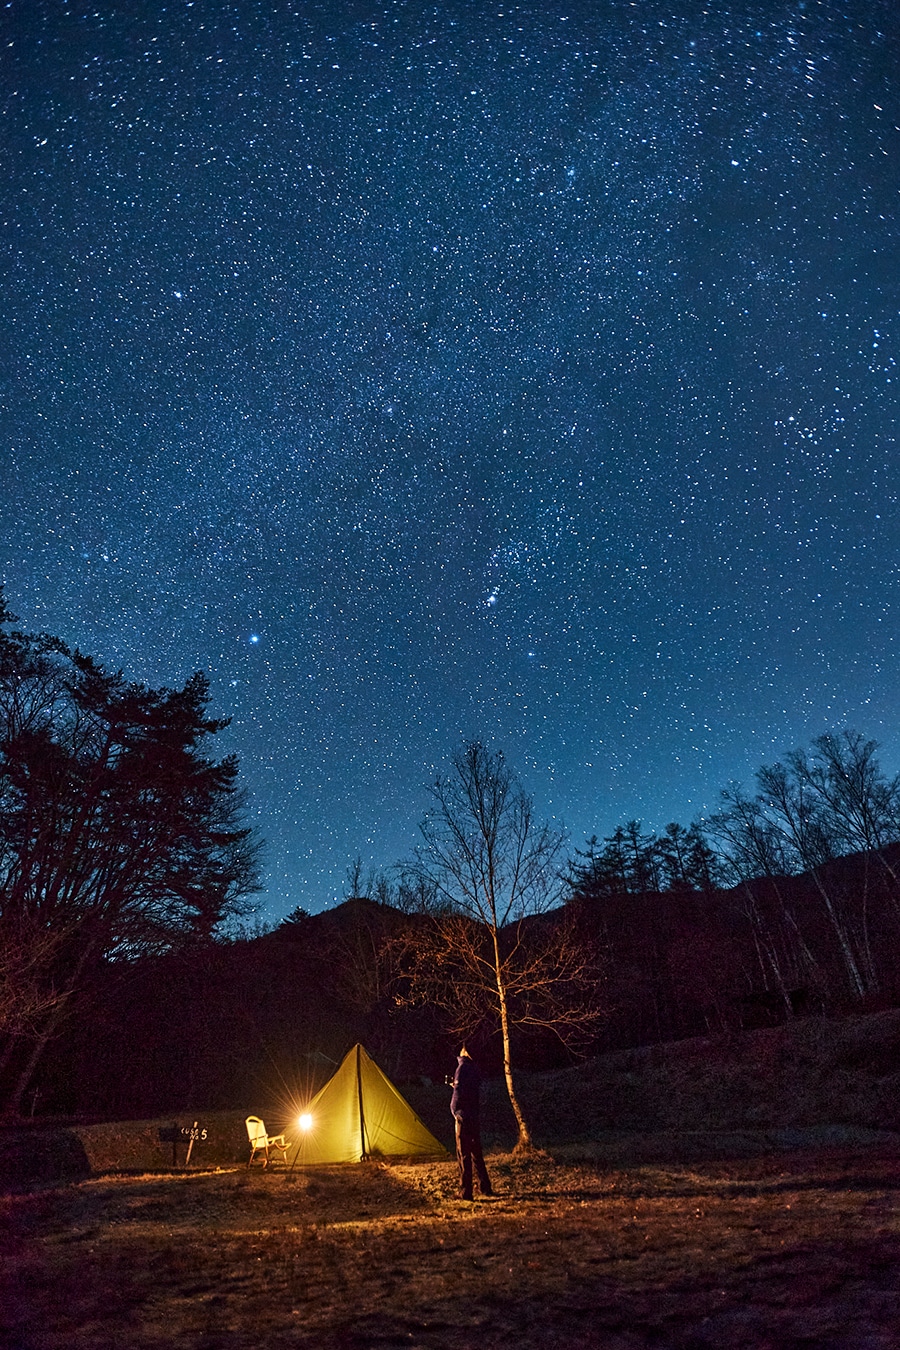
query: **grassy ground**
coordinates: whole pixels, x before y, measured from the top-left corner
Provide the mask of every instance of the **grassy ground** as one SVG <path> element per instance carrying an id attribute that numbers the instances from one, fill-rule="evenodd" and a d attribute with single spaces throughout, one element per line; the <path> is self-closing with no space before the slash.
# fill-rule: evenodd
<path id="1" fill-rule="evenodd" d="M 271 1350 L 288 1347 L 346 1350 L 406 1346 L 432 1350 L 682 1347 L 686 1350 L 900 1350 L 900 1009 L 863 1017 L 797 1022 L 783 1028 L 613 1054 L 560 1073 L 524 1078 L 521 1087 L 536 1134 L 549 1151 L 527 1162 L 505 1152 L 515 1135 L 501 1083 L 486 1083 L 483 1121 L 497 1197 L 468 1204 L 455 1200 L 452 1162 L 264 1171 L 235 1165 L 248 1156 L 244 1112 L 188 1113 L 164 1121 L 24 1124 L 0 1132 L 0 1348 L 12 1350 Z M 188 1170 L 172 1169 L 172 1147 L 160 1140 L 161 1125 L 190 1126 L 196 1116 L 206 1131 Z M 428 1125 L 449 1143 L 447 1089 L 420 1083 L 408 1095 Z M 270 1129 L 283 1128 L 274 1105 L 262 1104 Z"/>
<path id="2" fill-rule="evenodd" d="M 701 1162 L 616 1165 L 492 1154 L 488 1160 L 498 1193 L 493 1200 L 457 1201 L 452 1163 L 287 1170 L 228 1170 L 98 1177 L 0 1199 L 2 1266 L 0 1344 L 12 1350 L 225 1350 L 315 1346 L 322 1350 L 401 1346 L 534 1350 L 552 1347 L 768 1347 L 867 1348 L 900 1346 L 900 1151 L 882 1146 Z"/>

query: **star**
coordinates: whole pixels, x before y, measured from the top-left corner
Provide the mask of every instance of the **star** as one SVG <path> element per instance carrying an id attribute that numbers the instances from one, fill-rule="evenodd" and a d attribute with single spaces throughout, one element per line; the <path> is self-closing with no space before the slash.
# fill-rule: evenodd
<path id="1" fill-rule="evenodd" d="M 53 633 L 129 677 L 173 689 L 199 669 L 208 673 L 222 754 L 234 752 L 265 847 L 264 919 L 340 899 L 349 863 L 384 869 L 410 854 L 435 775 L 470 734 L 503 751 L 545 813 L 566 821 L 573 847 L 630 819 L 656 830 L 715 811 L 721 789 L 820 733 L 849 725 L 880 741 L 886 769 L 897 769 L 896 378 L 899 299 L 893 228 L 898 157 L 896 23 L 882 4 L 880 26 L 838 22 L 833 4 L 692 9 L 580 6 L 561 21 L 537 8 L 490 14 L 374 3 L 377 39 L 334 0 L 303 13 L 233 0 L 227 13 L 96 0 L 85 20 L 38 0 L 9 10 L 10 89 L 3 130 L 12 151 L 0 191 L 10 259 L 2 336 L 0 576 L 22 628 Z"/>

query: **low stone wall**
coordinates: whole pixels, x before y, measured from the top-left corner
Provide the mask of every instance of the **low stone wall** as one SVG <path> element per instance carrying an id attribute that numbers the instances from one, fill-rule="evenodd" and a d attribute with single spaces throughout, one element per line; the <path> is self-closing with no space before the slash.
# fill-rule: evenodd
<path id="1" fill-rule="evenodd" d="M 106 1122 L 93 1124 L 29 1122 L 5 1126 L 0 1133 L 0 1182 L 6 1190 L 38 1184 L 54 1185 L 111 1172 L 150 1172 L 189 1168 L 228 1167 L 248 1162 L 249 1148 L 244 1112 L 184 1113 L 149 1121 Z"/>

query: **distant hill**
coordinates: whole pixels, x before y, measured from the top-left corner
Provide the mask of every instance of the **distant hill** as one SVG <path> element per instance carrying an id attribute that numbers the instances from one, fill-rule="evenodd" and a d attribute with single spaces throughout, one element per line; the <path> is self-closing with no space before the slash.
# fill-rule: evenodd
<path id="1" fill-rule="evenodd" d="M 455 1045 L 437 1007 L 407 1007 L 397 998 L 398 953 L 411 925 L 428 921 L 359 896 L 319 915 L 298 914 L 272 931 L 236 941 L 206 943 L 162 956 L 108 963 L 41 1064 L 27 1107 L 37 1116 L 57 1113 L 131 1119 L 175 1111 L 240 1109 L 248 1102 L 269 1115 L 321 1083 L 350 1046 L 359 1040 L 398 1084 L 441 1083 L 455 1063 Z M 624 1108 L 634 1095 L 625 1065 L 649 1062 L 670 1042 L 699 1046 L 695 1097 L 712 1111 L 703 1064 L 748 1031 L 849 1024 L 845 1018 L 900 1007 L 900 848 L 836 859 L 811 875 L 760 878 L 729 890 L 658 892 L 580 898 L 567 910 L 606 954 L 601 991 L 607 1016 L 590 1051 L 596 1063 L 616 1064 L 612 1086 L 599 1078 L 594 1094 L 598 1103 L 619 1103 L 608 1128 L 636 1128 L 678 1099 L 687 1113 L 692 1094 L 663 1078 L 657 1096 L 635 1098 L 635 1115 Z M 552 1034 L 520 1034 L 516 1051 L 521 1070 L 580 1072 Z M 486 1034 L 479 1052 L 487 1075 L 499 1072 L 498 1046 Z M 753 1105 L 737 1075 L 724 1100 Z M 559 911 L 533 920 L 533 932 L 558 921 Z M 776 1035 L 758 1045 L 788 1045 Z M 793 1080 L 805 1083 L 800 1059 Z M 723 1060 L 712 1075 L 719 1082 Z"/>

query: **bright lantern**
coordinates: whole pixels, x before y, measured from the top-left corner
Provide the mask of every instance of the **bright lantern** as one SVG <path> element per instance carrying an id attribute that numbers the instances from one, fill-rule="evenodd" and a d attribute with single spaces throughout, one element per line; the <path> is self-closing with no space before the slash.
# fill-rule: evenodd
<path id="1" fill-rule="evenodd" d="M 310 1113 L 305 1113 L 299 1116 L 298 1124 L 301 1130 L 307 1131 L 312 1127 L 313 1119 Z"/>

